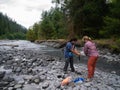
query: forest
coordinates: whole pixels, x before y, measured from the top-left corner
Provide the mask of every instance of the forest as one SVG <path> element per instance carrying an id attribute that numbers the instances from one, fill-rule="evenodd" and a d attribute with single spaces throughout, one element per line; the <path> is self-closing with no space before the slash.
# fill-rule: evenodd
<path id="1" fill-rule="evenodd" d="M 98 39 L 116 39 L 120 37 L 120 8 L 120 0 L 52 0 L 52 3 L 55 4 L 55 7 L 52 7 L 50 10 L 42 12 L 42 17 L 40 21 L 36 23 L 30 28 L 29 29 L 27 33 L 27 39 L 33 41 L 37 39 L 67 39 L 73 37 L 81 38 L 83 35 L 87 35 L 93 38 Z"/>
<path id="2" fill-rule="evenodd" d="M 51 7 L 51 9 L 46 11 L 43 11 L 41 15 L 43 17 L 31 27 L 29 27 L 28 31 L 27 29 L 19 24 L 17 24 L 17 22 L 13 20 L 6 15 L 2 15 L 4 14 L 0 13 L 0 39 L 26 39 L 32 41 L 36 40 L 59 39 L 69 39 L 72 37 L 76 37 L 80 40 L 82 36 L 87 35 L 91 37 L 93 39 L 114 39 L 120 41 L 119 36 L 120 38 L 120 8 L 120 0 L 52 0 L 52 2 L 55 6 L 56 7 Z"/>
<path id="3" fill-rule="evenodd" d="M 6 15 L 3 15 L 1 12 L 0 15 L 0 39 L 12 39 L 10 40 L 17 39 L 26 39 L 26 37 L 27 29 L 19 24 L 18 24 Z"/>

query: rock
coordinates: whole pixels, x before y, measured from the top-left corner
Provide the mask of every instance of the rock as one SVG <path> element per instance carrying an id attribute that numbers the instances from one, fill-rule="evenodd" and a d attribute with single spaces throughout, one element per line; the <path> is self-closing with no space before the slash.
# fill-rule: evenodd
<path id="1" fill-rule="evenodd" d="M 120 87 L 116 88 L 118 89 L 114 89 L 116 90 L 120 90 Z"/>
<path id="2" fill-rule="evenodd" d="M 0 79 L 2 79 L 5 75 L 5 71 L 0 71 Z"/>
<path id="3" fill-rule="evenodd" d="M 27 84 L 29 85 L 24 85 L 22 90 L 39 90 L 41 89 L 36 87 L 38 86 L 32 85 Z"/>
<path id="4" fill-rule="evenodd" d="M 6 75 L 3 79 L 3 81 L 11 82 L 14 81 L 14 78 L 7 76 Z"/>
<path id="5" fill-rule="evenodd" d="M 19 89 L 15 89 L 18 90 L 23 90 L 21 88 L 17 88 Z"/>
<path id="6" fill-rule="evenodd" d="M 2 81 L 1 83 L 0 81 L 0 87 L 4 87 L 8 85 L 9 83 L 10 82 L 6 82 Z"/>
<path id="7" fill-rule="evenodd" d="M 22 68 L 21 70 L 21 67 L 17 67 L 16 72 L 21 72 Z"/>
<path id="8" fill-rule="evenodd" d="M 80 86 L 78 84 L 77 86 L 72 89 L 75 90 L 79 90 L 80 88 Z"/>
<path id="9" fill-rule="evenodd" d="M 29 68 L 28 71 L 28 73 L 32 73 L 32 68 Z"/>
<path id="10" fill-rule="evenodd" d="M 61 84 L 61 83 L 56 81 L 54 84 L 54 85 L 56 88 L 60 88 Z"/>
<path id="11" fill-rule="evenodd" d="M 26 82 L 24 80 L 20 80 L 19 82 L 18 80 L 18 84 L 22 84 L 22 85 Z"/>
<path id="12" fill-rule="evenodd" d="M 36 76 L 33 76 L 31 80 L 31 83 L 34 83 L 39 84 L 40 82 L 40 78 L 37 74 Z"/>
<path id="13" fill-rule="evenodd" d="M 116 71 L 111 71 L 111 74 L 116 74 Z"/>
<path id="14" fill-rule="evenodd" d="M 40 75 L 41 82 L 44 82 L 42 81 L 46 80 L 47 77 L 44 75 Z"/>
<path id="15" fill-rule="evenodd" d="M 33 76 L 31 75 L 26 75 L 22 78 L 25 80 L 29 80 L 32 79 Z"/>
<path id="16" fill-rule="evenodd" d="M 110 90 L 115 90 L 115 89 L 109 86 L 107 86 L 107 89 Z"/>
<path id="17" fill-rule="evenodd" d="M 16 84 L 14 87 L 15 89 L 22 88 L 22 85 L 20 84 Z"/>
<path id="18" fill-rule="evenodd" d="M 13 87 L 9 87 L 8 90 L 13 90 L 14 88 Z"/>
<path id="19" fill-rule="evenodd" d="M 107 89 L 106 85 L 100 85 L 102 86 L 98 86 L 96 87 L 100 90 L 107 90 Z"/>
<path id="20" fill-rule="evenodd" d="M 92 85 L 90 84 L 92 83 L 88 82 L 84 84 L 86 87 L 90 87 Z"/>
<path id="21" fill-rule="evenodd" d="M 98 90 L 98 88 L 92 88 L 89 90 Z"/>
<path id="22" fill-rule="evenodd" d="M 34 83 L 39 84 L 40 83 L 40 79 L 36 79 L 35 78 Z"/>
<path id="23" fill-rule="evenodd" d="M 86 86 L 82 85 L 81 86 L 81 90 L 88 90 Z"/>
<path id="24" fill-rule="evenodd" d="M 49 83 L 48 82 L 45 82 L 44 84 L 43 82 L 42 89 L 45 89 L 49 87 Z"/>
<path id="25" fill-rule="evenodd" d="M 16 83 L 15 82 L 11 82 L 9 85 L 10 87 L 14 87 Z"/>

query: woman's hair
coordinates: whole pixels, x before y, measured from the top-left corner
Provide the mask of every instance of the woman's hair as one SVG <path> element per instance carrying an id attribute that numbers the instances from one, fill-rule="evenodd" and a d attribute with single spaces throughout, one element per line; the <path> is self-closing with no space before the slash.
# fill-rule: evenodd
<path id="1" fill-rule="evenodd" d="M 87 40 L 92 41 L 92 39 L 88 36 L 83 36 L 82 41 Z"/>

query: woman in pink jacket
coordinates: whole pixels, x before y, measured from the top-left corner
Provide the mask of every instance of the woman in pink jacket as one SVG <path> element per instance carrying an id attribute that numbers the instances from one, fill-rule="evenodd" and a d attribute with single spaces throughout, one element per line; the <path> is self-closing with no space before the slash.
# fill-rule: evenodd
<path id="1" fill-rule="evenodd" d="M 99 55 L 96 47 L 94 42 L 92 41 L 90 37 L 86 36 L 85 36 L 81 39 L 83 40 L 85 44 L 84 45 L 84 52 L 87 57 L 88 55 L 88 64 L 87 62 L 88 72 L 87 81 L 89 81 L 93 78 L 95 70 L 96 65 L 96 61 L 97 61 Z"/>

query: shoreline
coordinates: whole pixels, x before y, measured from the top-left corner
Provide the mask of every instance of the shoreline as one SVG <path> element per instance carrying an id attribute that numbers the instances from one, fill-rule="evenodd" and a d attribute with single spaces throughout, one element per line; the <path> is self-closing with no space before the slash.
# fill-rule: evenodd
<path id="1" fill-rule="evenodd" d="M 53 57 L 49 55 L 41 54 L 38 53 L 38 52 L 31 50 L 28 51 L 24 50 L 18 50 L 16 51 L 12 50 L 8 52 L 4 51 L 3 54 L 8 57 L 5 58 L 6 61 L 9 56 L 9 60 L 4 64 L 7 72 L 6 73 L 2 72 L 0 72 L 0 75 L 2 75 L 0 83 L 2 83 L 2 85 L 0 88 L 2 90 L 9 90 L 15 89 L 15 90 L 19 89 L 26 90 L 62 90 L 60 89 L 67 90 L 80 90 L 78 89 L 85 90 L 89 90 L 87 89 L 94 90 L 119 90 L 120 88 L 119 86 L 120 82 L 120 76 L 116 75 L 116 74 L 102 71 L 97 68 L 96 67 L 95 75 L 92 81 L 91 82 L 75 83 L 74 84 L 74 85 L 69 84 L 64 86 L 61 85 L 62 79 L 63 81 L 66 77 L 71 76 L 73 81 L 76 78 L 80 77 L 85 79 L 85 78 L 87 75 L 87 66 L 82 64 L 74 64 L 75 68 L 75 71 L 76 69 L 77 73 L 71 72 L 69 67 L 68 69 L 68 73 L 64 73 L 63 70 L 64 63 L 59 61 L 60 59 L 57 57 Z M 7 83 L 7 84 L 4 83 L 8 82 Z M 29 55 L 28 53 L 29 51 Z"/>
<path id="2" fill-rule="evenodd" d="M 110 52 L 114 54 L 119 54 L 120 52 L 120 47 L 119 49 L 120 45 L 119 42 L 120 44 L 120 42 L 112 39 L 101 39 L 99 40 L 93 40 L 96 44 L 99 49 L 108 49 L 109 51 Z M 62 39 L 58 39 L 56 40 L 35 40 L 34 42 L 38 44 L 41 44 L 56 48 L 60 48 L 64 47 L 66 43 L 68 40 Z M 76 46 L 79 47 L 83 46 L 83 42 L 80 40 L 78 40 L 78 44 L 77 42 Z M 48 43 L 50 44 L 47 44 Z"/>
<path id="3" fill-rule="evenodd" d="M 120 75 L 120 69 L 119 71 L 120 65 L 120 57 L 119 59 L 120 55 L 119 53 L 119 55 L 117 54 L 111 53 L 109 49 L 105 48 L 102 47 L 102 48 L 98 46 L 98 48 L 100 55 L 97 65 L 100 69 L 108 72 L 115 73 L 118 75 Z M 62 50 L 66 43 L 65 41 L 47 40 L 49 41 L 43 41 L 38 44 L 46 45 L 50 47 L 55 48 L 59 50 Z M 55 51 L 51 52 L 50 51 L 49 55 L 58 56 L 58 57 L 62 57 L 63 58 L 63 55 L 61 56 L 61 53 L 59 53 L 63 51 L 57 52 L 53 52 Z M 87 64 L 87 60 L 86 58 L 85 60 L 86 56 L 81 56 L 82 61 L 79 62 L 86 64 Z M 76 48 L 79 48 L 83 45 L 79 44 L 81 45 L 77 45 L 78 47 Z"/>

